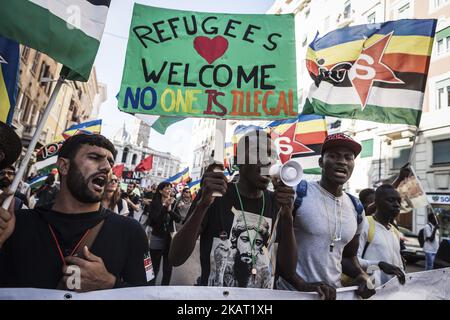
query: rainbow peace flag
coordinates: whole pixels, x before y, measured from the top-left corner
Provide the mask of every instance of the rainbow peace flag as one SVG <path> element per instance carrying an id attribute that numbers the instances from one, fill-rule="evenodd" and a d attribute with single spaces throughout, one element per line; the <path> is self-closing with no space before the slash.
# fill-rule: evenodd
<path id="1" fill-rule="evenodd" d="M 342 118 L 360 119 L 384 123 L 418 125 L 421 117 L 423 101 L 436 27 L 437 20 L 406 19 L 378 24 L 371 24 L 348 27 L 333 31 L 320 38 L 316 37 L 308 48 L 306 62 L 309 72 L 315 83 L 312 85 L 302 113 L 307 115 L 312 113 Z"/>
<path id="2" fill-rule="evenodd" d="M 18 87 L 19 57 L 19 44 L 8 39 L 0 37 L 0 121 L 9 125 L 12 123 L 14 108 L 16 103 L 16 99 Z"/>
<path id="3" fill-rule="evenodd" d="M 99 120 L 95 120 L 82 123 L 74 125 L 67 129 L 62 133 L 63 138 L 66 139 L 76 134 L 84 133 L 91 134 L 100 134 L 101 130 L 102 120 L 98 119 Z"/>
<path id="4" fill-rule="evenodd" d="M 189 167 L 188 167 L 183 170 L 175 175 L 165 180 L 167 182 L 169 182 L 175 184 L 188 181 L 189 177 Z"/>
<path id="5" fill-rule="evenodd" d="M 200 190 L 200 185 L 201 179 L 194 181 L 188 184 L 189 190 L 190 188 L 191 195 L 193 195 Z"/>

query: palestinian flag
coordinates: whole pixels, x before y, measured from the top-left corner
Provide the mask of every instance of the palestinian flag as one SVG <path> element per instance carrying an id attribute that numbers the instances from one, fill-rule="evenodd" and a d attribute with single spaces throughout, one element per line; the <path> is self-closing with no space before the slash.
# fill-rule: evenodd
<path id="1" fill-rule="evenodd" d="M 309 45 L 306 61 L 309 72 L 315 83 L 312 85 L 302 113 L 307 115 L 312 113 L 342 118 L 358 119 L 384 123 L 416 125 L 420 123 L 423 101 L 436 27 L 436 20 L 407 19 L 377 24 L 370 24 L 343 28 L 329 33 L 321 38 L 317 38 Z"/>
<path id="2" fill-rule="evenodd" d="M 73 80 L 87 81 L 89 77 L 98 49 L 106 22 L 110 0 L 4 0 L 1 5 L 0 16 L 0 35 L 1 35 L 47 54 L 71 70 L 66 79 Z"/>
<path id="3" fill-rule="evenodd" d="M 37 172 L 42 175 L 50 173 L 54 169 L 58 167 L 56 165 L 58 153 L 64 142 L 63 140 L 58 142 L 51 143 L 41 148 L 37 153 L 37 159 L 35 164 Z"/>
<path id="4" fill-rule="evenodd" d="M 34 178 L 33 179 L 28 181 L 28 185 L 29 184 L 31 189 L 34 190 L 36 190 L 40 188 L 45 182 L 49 174 L 49 173 L 41 175 L 40 175 Z"/>
<path id="5" fill-rule="evenodd" d="M 299 115 L 297 119 L 292 119 L 280 121 L 274 121 L 267 126 L 280 151 L 279 156 L 282 164 L 290 160 L 294 160 L 300 163 L 305 174 L 321 174 L 321 170 L 318 164 L 318 161 L 321 155 L 321 151 L 322 145 L 327 135 L 327 125 L 324 117 L 316 115 Z"/>

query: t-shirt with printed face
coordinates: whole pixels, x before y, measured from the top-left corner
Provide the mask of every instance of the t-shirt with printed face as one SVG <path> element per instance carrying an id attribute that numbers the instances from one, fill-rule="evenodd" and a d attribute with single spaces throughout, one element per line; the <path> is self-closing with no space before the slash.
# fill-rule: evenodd
<path id="1" fill-rule="evenodd" d="M 276 219 L 277 209 L 274 202 L 274 194 L 268 191 L 264 191 L 265 204 L 264 213 L 260 216 L 263 204 L 262 197 L 258 199 L 252 199 L 241 196 L 244 208 L 244 213 L 242 212 L 235 185 L 230 183 L 226 195 L 216 198 L 208 210 L 202 223 L 202 231 L 200 241 L 201 285 L 209 286 L 264 288 L 273 288 L 277 244 L 267 247 L 272 234 L 273 225 Z M 202 194 L 199 194 L 190 209 L 189 216 L 195 207 L 197 201 Z M 256 268 L 256 275 L 252 275 L 252 268 Z M 273 239 L 277 238 L 274 232 Z M 253 251 L 252 245 L 254 240 Z"/>

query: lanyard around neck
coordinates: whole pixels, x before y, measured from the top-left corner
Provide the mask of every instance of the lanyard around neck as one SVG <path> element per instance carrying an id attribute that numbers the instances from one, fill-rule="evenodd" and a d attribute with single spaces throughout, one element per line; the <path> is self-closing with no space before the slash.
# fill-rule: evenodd
<path id="1" fill-rule="evenodd" d="M 48 224 L 50 231 L 53 237 L 55 243 L 57 247 L 58 252 L 63 265 L 67 265 L 66 264 L 62 250 L 58 240 L 53 229 L 50 224 Z M 72 256 L 77 250 L 82 242 L 86 237 L 91 229 L 89 229 L 85 231 L 85 232 L 72 251 L 71 250 L 70 256 Z"/>
<path id="2" fill-rule="evenodd" d="M 263 201 L 262 205 L 262 208 L 260 213 L 257 227 L 255 236 L 253 240 L 253 242 L 251 239 L 248 226 L 245 215 L 244 210 L 243 204 L 239 191 L 237 184 L 238 183 L 234 183 L 238 197 L 240 203 L 241 211 L 244 221 L 245 226 L 250 243 L 252 260 L 252 272 L 254 275 L 256 271 L 255 267 L 256 261 L 256 254 L 254 254 L 254 248 L 256 240 L 256 238 L 260 231 L 260 227 L 262 219 L 263 214 L 265 209 L 265 195 L 263 190 L 262 201 Z"/>

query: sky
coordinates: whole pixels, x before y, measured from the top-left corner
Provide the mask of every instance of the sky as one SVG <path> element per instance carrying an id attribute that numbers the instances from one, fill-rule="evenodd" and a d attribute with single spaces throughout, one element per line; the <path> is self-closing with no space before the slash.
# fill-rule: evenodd
<path id="1" fill-rule="evenodd" d="M 111 139 L 124 124 L 129 132 L 133 132 L 133 127 L 136 119 L 131 115 L 118 111 L 116 95 L 119 92 L 125 58 L 127 42 L 132 13 L 133 3 L 138 3 L 158 7 L 174 9 L 207 12 L 236 13 L 266 13 L 275 0 L 225 0 L 221 1 L 211 0 L 191 0 L 187 1 L 179 0 L 112 0 L 104 33 L 95 62 L 98 81 L 107 85 L 107 101 L 103 103 L 98 118 L 103 119 L 102 134 Z M 165 135 L 161 135 L 155 131 L 151 130 L 149 146 L 159 151 L 168 152 L 182 159 L 182 163 L 188 165 L 192 156 L 191 147 L 191 135 L 193 120 L 187 119 L 172 126 L 167 130 Z"/>

